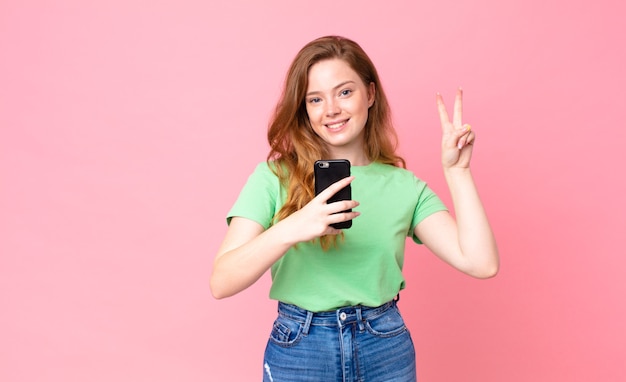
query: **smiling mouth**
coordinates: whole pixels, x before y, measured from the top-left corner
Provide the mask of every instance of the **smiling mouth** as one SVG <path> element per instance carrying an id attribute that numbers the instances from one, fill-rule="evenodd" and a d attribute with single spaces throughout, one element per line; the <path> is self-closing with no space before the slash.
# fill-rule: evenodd
<path id="1" fill-rule="evenodd" d="M 348 121 L 349 120 L 345 120 L 336 123 L 330 124 L 325 125 L 328 129 L 335 130 L 340 128 L 344 126 Z"/>

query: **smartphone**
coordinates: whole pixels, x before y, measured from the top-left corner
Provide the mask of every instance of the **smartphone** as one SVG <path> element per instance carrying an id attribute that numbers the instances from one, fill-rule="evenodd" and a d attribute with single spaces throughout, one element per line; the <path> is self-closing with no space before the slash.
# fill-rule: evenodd
<path id="1" fill-rule="evenodd" d="M 340 159 L 336 160 L 317 160 L 314 165 L 315 189 L 315 195 L 317 195 L 332 184 L 342 179 L 350 176 L 350 162 L 345 159 Z M 329 199 L 326 203 L 330 203 L 342 200 L 351 200 L 351 185 L 348 185 L 340 190 Z M 332 227 L 339 229 L 344 229 L 352 227 L 352 220 L 347 220 L 349 221 L 331 224 Z M 353 210 L 350 209 L 342 212 L 350 212 Z"/>

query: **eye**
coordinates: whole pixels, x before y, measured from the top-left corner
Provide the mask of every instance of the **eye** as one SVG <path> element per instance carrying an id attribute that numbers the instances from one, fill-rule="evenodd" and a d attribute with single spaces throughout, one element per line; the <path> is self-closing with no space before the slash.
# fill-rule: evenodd
<path id="1" fill-rule="evenodd" d="M 308 98 L 308 103 L 315 104 L 321 102 L 321 98 L 318 97 Z"/>
<path id="2" fill-rule="evenodd" d="M 353 91 L 349 89 L 345 89 L 340 92 L 341 97 L 342 96 L 349 96 L 352 92 Z"/>

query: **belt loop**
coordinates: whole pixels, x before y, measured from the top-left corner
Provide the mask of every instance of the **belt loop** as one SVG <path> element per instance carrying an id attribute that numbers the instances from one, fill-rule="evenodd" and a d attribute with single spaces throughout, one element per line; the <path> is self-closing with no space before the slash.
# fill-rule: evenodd
<path id="1" fill-rule="evenodd" d="M 363 321 L 362 315 L 361 306 L 357 306 L 356 309 L 357 320 L 359 329 L 360 332 L 364 331 L 364 323 L 363 325 L 364 319 Z"/>
<path id="2" fill-rule="evenodd" d="M 307 315 L 303 328 L 303 333 L 305 336 L 308 335 L 309 331 L 313 316 L 313 312 L 309 311 L 307 311 Z"/>

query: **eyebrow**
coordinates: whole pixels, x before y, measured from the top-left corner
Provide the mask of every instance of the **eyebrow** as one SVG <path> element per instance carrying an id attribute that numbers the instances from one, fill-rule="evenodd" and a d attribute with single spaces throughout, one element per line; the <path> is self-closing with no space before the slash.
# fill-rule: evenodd
<path id="1" fill-rule="evenodd" d="M 335 90 L 344 86 L 347 84 L 351 83 L 355 83 L 355 81 L 349 80 L 347 80 L 333 87 L 333 90 Z M 308 96 L 321 93 L 321 91 L 314 91 L 306 93 L 306 96 Z"/>

